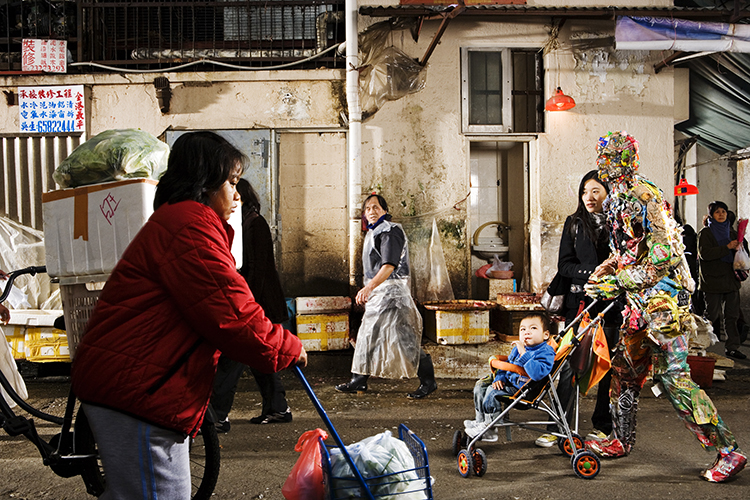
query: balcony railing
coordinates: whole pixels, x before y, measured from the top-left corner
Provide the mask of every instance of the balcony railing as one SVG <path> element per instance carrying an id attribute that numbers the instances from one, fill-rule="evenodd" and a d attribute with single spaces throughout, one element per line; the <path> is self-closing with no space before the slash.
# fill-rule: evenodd
<path id="1" fill-rule="evenodd" d="M 199 1 L 137 0 L 128 2 L 87 0 L 6 0 L 0 7 L 0 71 L 21 71 L 21 41 L 26 38 L 67 40 L 69 53 L 68 72 L 92 72 L 123 69 L 156 70 L 179 66 L 189 62 L 207 60 L 223 64 L 212 69 L 224 69 L 228 67 L 277 67 L 299 62 L 290 67 L 302 69 L 314 67 L 343 67 L 344 58 L 331 49 L 344 41 L 343 0 L 227 0 Z"/>

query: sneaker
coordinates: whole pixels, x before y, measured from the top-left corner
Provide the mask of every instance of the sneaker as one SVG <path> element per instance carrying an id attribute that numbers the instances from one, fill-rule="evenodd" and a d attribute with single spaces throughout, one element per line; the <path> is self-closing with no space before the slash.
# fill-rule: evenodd
<path id="1" fill-rule="evenodd" d="M 745 467 L 747 460 L 745 455 L 736 450 L 725 456 L 718 455 L 716 460 L 711 468 L 701 472 L 701 477 L 710 482 L 724 482 L 732 476 L 738 473 Z"/>
<path id="2" fill-rule="evenodd" d="M 469 425 L 473 425 L 475 423 L 482 423 L 475 420 L 465 420 L 464 419 L 463 424 L 465 428 L 471 426 Z"/>
<path id="3" fill-rule="evenodd" d="M 222 433 L 228 433 L 230 429 L 231 426 L 228 418 L 225 419 L 214 423 L 217 432 Z"/>
<path id="4" fill-rule="evenodd" d="M 735 349 L 736 350 L 729 350 L 725 352 L 726 356 L 732 358 L 742 360 L 748 359 L 746 355 L 740 351 Z"/>
<path id="5" fill-rule="evenodd" d="M 473 438 L 483 431 L 485 427 L 484 424 L 473 420 L 467 422 L 469 423 L 465 427 L 465 433 L 471 438 Z"/>
<path id="6" fill-rule="evenodd" d="M 250 423 L 262 425 L 276 423 L 287 423 L 292 421 L 292 413 L 289 407 L 285 412 L 278 412 L 265 415 L 261 415 L 250 419 Z"/>
<path id="7" fill-rule="evenodd" d="M 544 448 L 548 448 L 553 446 L 557 443 L 558 437 L 551 434 L 543 434 L 535 440 L 535 445 Z"/>
<path id="8" fill-rule="evenodd" d="M 607 439 L 608 439 L 608 435 L 601 431 L 595 429 L 594 431 L 590 433 L 586 436 L 585 441 L 603 441 Z"/>
<path id="9" fill-rule="evenodd" d="M 481 439 L 484 442 L 497 442 L 498 440 L 498 433 L 497 429 L 493 426 L 488 429 L 483 435 Z"/>
<path id="10" fill-rule="evenodd" d="M 610 458 L 617 458 L 625 456 L 626 454 L 624 447 L 618 438 L 610 439 L 612 440 L 607 439 L 600 441 L 588 440 L 584 442 L 586 448 L 601 457 Z"/>

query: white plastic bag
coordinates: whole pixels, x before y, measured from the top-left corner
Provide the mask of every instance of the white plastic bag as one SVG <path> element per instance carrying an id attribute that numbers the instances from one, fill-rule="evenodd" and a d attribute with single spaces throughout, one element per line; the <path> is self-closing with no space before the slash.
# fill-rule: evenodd
<path id="1" fill-rule="evenodd" d="M 28 393 L 24 381 L 17 368 L 11 349 L 12 348 L 3 334 L 0 342 L 0 369 L 3 374 L 17 394 L 24 400 L 28 399 Z M 15 407 L 16 403 L 10 398 L 4 389 L 0 386 L 0 392 L 10 407 Z"/>
<path id="2" fill-rule="evenodd" d="M 750 257 L 742 244 L 738 248 L 735 254 L 733 267 L 735 271 L 736 270 L 745 271 L 750 270 Z"/>

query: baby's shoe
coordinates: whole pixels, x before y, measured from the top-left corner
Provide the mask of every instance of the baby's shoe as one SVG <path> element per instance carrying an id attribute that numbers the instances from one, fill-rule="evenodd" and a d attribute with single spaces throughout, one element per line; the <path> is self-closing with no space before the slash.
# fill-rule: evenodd
<path id="1" fill-rule="evenodd" d="M 724 482 L 732 476 L 740 472 L 745 466 L 747 462 L 747 457 L 736 449 L 723 457 L 719 454 L 712 467 L 702 472 L 700 476 L 710 482 Z"/>
<path id="2" fill-rule="evenodd" d="M 481 440 L 484 442 L 497 442 L 498 440 L 498 433 L 497 429 L 493 426 L 488 429 L 483 435 Z"/>

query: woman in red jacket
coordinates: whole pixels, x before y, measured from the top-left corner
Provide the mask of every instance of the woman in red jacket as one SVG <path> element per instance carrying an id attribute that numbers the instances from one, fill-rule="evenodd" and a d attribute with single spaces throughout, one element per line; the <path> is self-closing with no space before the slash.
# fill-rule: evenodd
<path id="1" fill-rule="evenodd" d="M 182 135 L 172 147 L 167 170 L 158 184 L 154 205 L 156 210 L 128 247 L 104 287 L 75 356 L 72 369 L 72 387 L 82 403 L 96 439 L 107 480 L 106 499 L 190 499 L 189 437 L 197 434 L 208 405 L 217 361 L 221 352 L 263 372 L 272 373 L 296 364 L 305 366 L 308 358 L 298 338 L 278 325 L 272 324 L 265 316 L 236 267 L 230 250 L 233 232 L 227 221 L 239 202 L 235 187 L 243 170 L 244 156 L 223 138 L 207 131 Z"/>

